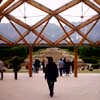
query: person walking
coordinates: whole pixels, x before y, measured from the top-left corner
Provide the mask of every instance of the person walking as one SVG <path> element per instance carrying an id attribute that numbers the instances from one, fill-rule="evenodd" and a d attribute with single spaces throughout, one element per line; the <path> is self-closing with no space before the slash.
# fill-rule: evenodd
<path id="1" fill-rule="evenodd" d="M 3 80 L 3 73 L 5 70 L 4 65 L 2 61 L 0 61 L 0 68 L 1 76 L 1 80 Z"/>
<path id="2" fill-rule="evenodd" d="M 58 73 L 57 65 L 53 62 L 53 58 L 51 57 L 47 57 L 48 59 L 48 64 L 46 65 L 45 72 L 45 78 L 47 81 L 47 82 L 49 89 L 50 93 L 50 97 L 53 97 L 54 93 L 54 83 L 57 81 Z"/>
<path id="3" fill-rule="evenodd" d="M 10 61 L 13 67 L 14 75 L 15 80 L 17 80 L 18 76 L 18 71 L 21 69 L 20 64 L 22 62 L 18 56 L 14 56 L 16 57 L 13 57 L 12 61 Z"/>

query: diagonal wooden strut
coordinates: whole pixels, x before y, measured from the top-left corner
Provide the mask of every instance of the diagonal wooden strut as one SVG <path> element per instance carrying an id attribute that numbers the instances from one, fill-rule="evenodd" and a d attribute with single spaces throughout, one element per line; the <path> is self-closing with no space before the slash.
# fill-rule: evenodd
<path id="1" fill-rule="evenodd" d="M 40 33 L 33 29 L 31 29 L 31 27 L 25 23 L 19 20 L 13 16 L 11 15 L 6 15 L 6 17 L 7 17 L 11 20 L 23 27 L 29 30 L 30 31 L 34 32 L 32 33 L 38 36 Z M 52 45 L 52 41 L 51 41 L 45 37 L 45 36 L 41 34 L 39 37 L 45 41 L 50 45 Z"/>
<path id="2" fill-rule="evenodd" d="M 62 24 L 61 23 L 57 17 L 57 19 L 62 29 L 67 36 L 71 43 L 71 44 L 75 45 L 74 44 L 72 40 L 69 36 L 67 32 L 64 28 Z"/>
<path id="3" fill-rule="evenodd" d="M 14 26 L 17 33 L 20 34 L 21 34 L 19 39 L 15 41 L 17 42 L 15 43 L 17 43 L 25 38 L 25 36 L 27 36 L 32 30 L 33 34 L 37 35 L 37 37 L 43 39 L 45 41 L 50 45 L 55 45 L 55 44 L 57 45 L 63 40 L 67 38 L 71 41 L 72 44 L 73 42 L 70 37 L 70 35 L 74 33 L 75 32 L 76 32 L 80 35 L 82 36 L 82 40 L 80 41 L 79 46 L 80 44 L 81 46 L 85 39 L 86 40 L 88 41 L 90 45 L 93 45 L 93 41 L 90 40 L 87 36 L 93 28 L 95 25 L 90 28 L 86 34 L 85 34 L 79 30 L 89 24 L 98 19 L 100 19 L 100 8 L 93 3 L 92 1 L 88 0 L 73 0 L 68 3 L 67 3 L 64 5 L 55 10 L 52 10 L 45 6 L 39 3 L 34 0 L 19 0 L 15 3 L 12 5 L 10 4 L 15 0 L 9 0 L 3 4 L 0 8 L 1 12 L 0 15 L 0 19 L 2 19 L 4 15 L 5 16 L 6 16 L 11 20 L 21 26 L 25 28 L 26 30 L 27 28 L 27 31 L 23 33 L 23 35 L 19 32 L 18 32 L 19 30 Z M 83 2 L 88 6 L 97 12 L 98 14 L 92 17 L 86 21 L 77 26 L 75 26 L 71 23 L 65 19 L 61 16 L 59 14 L 64 11 L 67 10 L 72 7 L 80 3 L 81 2 Z M 20 20 L 19 20 L 13 16 L 9 14 L 11 13 L 11 12 L 24 3 L 25 2 L 31 5 L 36 8 L 40 9 L 42 11 L 46 12 L 48 15 L 44 18 L 36 23 L 35 25 L 31 26 L 28 25 Z M 67 32 L 67 33 L 66 35 L 66 31 L 61 23 L 59 23 L 61 28 L 62 28 L 65 34 L 57 40 L 54 42 L 56 43 L 54 43 L 43 35 L 42 36 L 42 32 L 40 32 L 36 31 L 36 27 L 37 28 L 41 25 L 49 20 L 53 15 L 55 17 L 60 21 L 58 22 L 62 22 L 72 29 L 71 31 Z M 24 40 L 25 44 L 27 44 L 27 41 Z M 46 28 L 44 27 L 41 31 L 42 31 Z M 10 7 L 7 6 L 11 5 Z M 38 38 L 36 41 L 37 42 Z"/>
<path id="4" fill-rule="evenodd" d="M 8 18 L 13 19 L 13 20 L 15 23 L 18 23 L 19 25 L 29 30 L 23 33 L 23 35 L 24 37 L 27 36 L 29 34 L 29 32 L 31 32 L 31 30 L 33 30 L 35 29 L 51 18 L 52 17 L 50 15 L 48 15 L 47 16 L 35 24 L 35 25 L 32 26 L 31 28 L 29 25 L 26 24 L 27 24 L 19 20 L 20 20 L 9 14 L 9 15 L 7 15 Z M 20 38 L 16 42 L 18 43 L 19 41 L 23 40 Z M 30 31 L 29 29 L 31 29 Z M 19 23 L 18 22 L 19 22 Z M 20 24 L 19 24 L 20 23 Z"/>
<path id="5" fill-rule="evenodd" d="M 97 20 L 88 31 L 85 35 L 85 36 L 89 36 L 88 35 L 96 25 L 98 21 L 99 20 Z M 84 38 L 82 38 L 79 44 L 79 45 L 83 45 L 81 44 L 84 42 Z"/>
<path id="6" fill-rule="evenodd" d="M 72 45 L 72 43 L 70 43 L 66 38 L 65 41 L 69 44 L 67 45 Z"/>
<path id="7" fill-rule="evenodd" d="M 98 7 L 93 3 L 89 0 L 82 0 L 83 2 L 91 8 L 95 10 L 96 12 L 100 14 L 100 8 Z"/>
<path id="8" fill-rule="evenodd" d="M 4 41 L 7 45 L 12 45 L 14 43 L 12 42 L 6 38 L 4 36 L 0 35 L 0 40 Z"/>
<path id="9" fill-rule="evenodd" d="M 90 17 L 92 18 L 85 21 L 85 22 L 80 24 L 80 25 L 77 26 L 77 29 L 80 29 L 86 26 L 96 20 L 100 18 L 100 15 L 96 14 L 98 15 L 96 15 L 92 17 Z M 61 37 L 56 41 L 55 40 L 55 45 L 57 45 L 63 40 L 67 37 L 65 34 Z M 72 31 L 68 32 L 70 36 L 74 31 L 75 30 L 70 30 Z M 63 23 L 66 21 L 62 20 Z M 73 26 L 72 25 L 72 27 L 73 27 Z"/>
<path id="10" fill-rule="evenodd" d="M 82 1 L 80 0 L 73 0 L 75 1 L 70 1 L 70 2 L 62 6 L 55 10 L 56 15 L 72 7 L 76 5 Z"/>
<path id="11" fill-rule="evenodd" d="M 40 35 L 42 34 L 49 22 L 49 20 L 48 20 L 42 29 L 39 35 Z M 35 40 L 33 44 L 34 46 L 39 38 L 39 36 L 35 39 Z"/>
<path id="12" fill-rule="evenodd" d="M 16 0 L 7 0 L 4 4 L 0 6 L 0 12 L 4 10 L 6 8 L 13 2 Z"/>
<path id="13" fill-rule="evenodd" d="M 65 19 L 58 15 L 57 14 L 57 18 L 60 20 L 63 21 L 64 24 L 68 24 L 66 25 L 68 26 L 74 30 L 74 31 L 78 32 L 79 36 L 80 35 L 85 39 L 92 45 L 94 43 L 86 37 L 83 32 L 82 32 L 78 29 L 76 28 L 78 27 L 76 27 Z M 69 36 L 68 34 L 67 38 Z M 63 19 L 64 20 L 62 20 L 62 19 Z"/>
<path id="14" fill-rule="evenodd" d="M 30 47 L 30 46 L 27 41 L 26 41 L 24 37 L 17 28 L 14 24 L 10 21 L 11 24 L 15 30 L 23 40 L 28 47 Z"/>
<path id="15" fill-rule="evenodd" d="M 5 14 L 6 15 L 10 13 L 22 4 L 25 3 L 21 0 L 20 0 L 15 3 L 10 7 L 8 9 L 4 11 L 2 11 L 0 18 L 1 20 Z"/>

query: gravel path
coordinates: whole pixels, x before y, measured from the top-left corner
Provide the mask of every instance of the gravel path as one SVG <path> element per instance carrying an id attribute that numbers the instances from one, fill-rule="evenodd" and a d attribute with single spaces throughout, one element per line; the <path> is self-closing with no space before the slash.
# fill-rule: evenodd
<path id="1" fill-rule="evenodd" d="M 50 98 L 48 95 L 48 88 L 46 82 L 44 78 L 44 76 L 41 72 L 38 74 L 33 74 L 33 78 L 29 78 L 27 73 L 19 73 L 19 78 L 18 80 L 14 80 L 13 78 L 13 74 L 11 73 L 5 73 L 4 76 L 4 81 L 0 80 L 0 100 L 51 100 L 49 99 L 56 100 L 100 100 L 100 74 L 79 74 L 79 77 L 77 78 L 73 78 L 73 76 L 67 77 L 68 76 L 59 77 L 57 83 L 55 85 L 55 94 L 53 98 Z"/>

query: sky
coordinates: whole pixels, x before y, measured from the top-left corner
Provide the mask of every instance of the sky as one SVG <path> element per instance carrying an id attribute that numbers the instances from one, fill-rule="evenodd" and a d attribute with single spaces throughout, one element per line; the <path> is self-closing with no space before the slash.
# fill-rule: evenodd
<path id="1" fill-rule="evenodd" d="M 48 14 L 46 13 L 45 13 L 37 9 L 32 6 L 30 6 L 30 5 L 26 3 L 22 5 L 16 9 L 12 12 L 10 14 L 23 21 L 30 25 L 33 25 L 34 24 L 43 18 Z M 71 22 L 82 22 L 88 19 L 94 15 L 98 14 L 93 10 L 84 4 L 82 3 L 78 4 L 78 5 L 71 8 L 59 14 L 67 20 Z M 40 3 L 53 10 L 54 10 L 71 1 L 73 0 L 34 0 Z M 57 20 L 53 17 L 50 21 L 50 23 L 53 23 L 58 24 Z M 3 23 L 8 23 L 8 22 L 5 17 L 4 19 L 3 17 L 2 22 Z M 3 0 L 3 3 L 2 1 L 1 5 L 6 1 L 8 0 Z M 23 19 L 24 15 L 28 17 L 25 20 L 24 17 Z M 81 18 L 82 14 L 84 17 L 85 18 Z M 15 2 L 17 1 L 19 0 L 15 0 Z"/>

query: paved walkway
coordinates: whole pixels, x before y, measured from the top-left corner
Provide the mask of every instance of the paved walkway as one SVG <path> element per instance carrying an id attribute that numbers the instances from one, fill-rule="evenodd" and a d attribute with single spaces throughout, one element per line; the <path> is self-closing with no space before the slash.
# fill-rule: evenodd
<path id="1" fill-rule="evenodd" d="M 13 74 L 11 73 L 5 73 L 4 76 L 5 77 L 3 81 L 0 80 L 0 100 L 52 100 L 50 99 L 55 100 L 100 100 L 100 74 L 79 74 L 79 77 L 77 78 L 73 78 L 72 76 L 68 78 L 69 77 L 63 76 L 64 77 L 59 77 L 58 81 L 55 85 L 55 94 L 53 98 L 50 98 L 48 95 L 48 88 L 43 76 L 45 76 L 41 73 L 37 74 L 33 74 L 33 78 L 29 78 L 27 73 L 21 73 L 19 74 L 19 78 L 18 80 L 14 80 L 13 78 Z"/>

